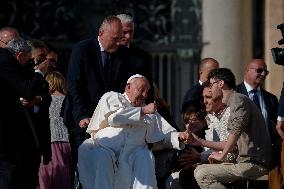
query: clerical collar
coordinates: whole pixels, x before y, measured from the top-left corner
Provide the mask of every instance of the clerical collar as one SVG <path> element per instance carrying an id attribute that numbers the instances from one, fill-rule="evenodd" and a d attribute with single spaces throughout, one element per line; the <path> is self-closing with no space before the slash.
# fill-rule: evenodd
<path id="1" fill-rule="evenodd" d="M 131 102 L 129 98 L 126 93 L 125 91 L 123 94 L 123 95 L 127 100 L 131 105 Z"/>
<path id="2" fill-rule="evenodd" d="M 99 37 L 98 35 L 98 39 L 97 37 L 100 48 L 101 53 L 102 52 L 105 51 L 105 50 L 100 42 Z"/>
<path id="3" fill-rule="evenodd" d="M 245 81 L 244 80 L 244 84 L 248 93 L 254 89 L 252 86 Z M 260 91 L 260 87 L 257 87 L 256 90 Z"/>

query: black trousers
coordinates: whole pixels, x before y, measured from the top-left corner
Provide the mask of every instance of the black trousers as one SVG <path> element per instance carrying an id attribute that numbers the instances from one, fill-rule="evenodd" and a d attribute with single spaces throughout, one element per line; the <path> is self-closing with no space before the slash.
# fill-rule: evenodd
<path id="1" fill-rule="evenodd" d="M 15 189 L 24 188 L 35 189 L 38 185 L 38 173 L 40 161 L 40 157 L 37 153 L 36 155 L 30 154 L 25 154 L 28 156 L 18 156 L 15 160 L 0 159 L 0 188 L 3 189 Z"/>

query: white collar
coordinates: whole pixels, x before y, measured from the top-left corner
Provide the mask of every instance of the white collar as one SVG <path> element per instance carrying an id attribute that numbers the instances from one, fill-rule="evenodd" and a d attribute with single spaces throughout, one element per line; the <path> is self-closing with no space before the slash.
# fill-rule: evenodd
<path id="1" fill-rule="evenodd" d="M 253 90 L 252 86 L 250 85 L 245 81 L 244 80 L 244 84 L 248 93 Z M 260 87 L 257 87 L 256 90 L 259 91 L 260 91 Z"/>
<path id="2" fill-rule="evenodd" d="M 123 95 L 127 100 L 131 105 L 131 102 L 129 98 L 126 93 L 125 91 L 123 94 Z"/>
<path id="3" fill-rule="evenodd" d="M 43 72 L 42 72 L 38 69 L 36 69 L 35 72 L 39 73 L 44 77 L 45 76 Z"/>
<path id="4" fill-rule="evenodd" d="M 200 80 L 198 81 L 201 86 L 202 86 L 203 82 Z"/>
<path id="5" fill-rule="evenodd" d="M 98 35 L 98 39 L 97 37 L 100 48 L 101 53 L 102 52 L 105 51 L 105 50 L 100 42 L 99 37 Z"/>

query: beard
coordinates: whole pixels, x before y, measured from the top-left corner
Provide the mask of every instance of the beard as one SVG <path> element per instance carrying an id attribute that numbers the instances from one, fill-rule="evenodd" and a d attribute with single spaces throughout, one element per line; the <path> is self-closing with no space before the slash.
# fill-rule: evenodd
<path id="1" fill-rule="evenodd" d="M 215 103 L 217 101 L 222 101 L 223 95 L 222 90 L 218 89 L 216 92 L 216 95 L 212 95 L 212 99 Z"/>

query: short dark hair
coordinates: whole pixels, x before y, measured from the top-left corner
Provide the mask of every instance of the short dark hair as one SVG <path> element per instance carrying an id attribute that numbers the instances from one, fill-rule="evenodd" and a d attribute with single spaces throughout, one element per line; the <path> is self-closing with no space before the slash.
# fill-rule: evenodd
<path id="1" fill-rule="evenodd" d="M 227 85 L 229 89 L 234 89 L 236 85 L 236 81 L 235 77 L 233 73 L 230 69 L 226 68 L 220 68 L 216 69 L 211 72 L 210 73 L 208 77 L 209 80 L 213 78 L 214 79 L 216 79 L 223 80 L 226 85 Z"/>
<path id="2" fill-rule="evenodd" d="M 204 120 L 206 116 L 207 113 L 206 113 L 204 104 L 200 103 L 197 101 L 192 101 L 192 103 L 184 109 L 183 116 L 184 121 L 188 120 L 189 119 L 189 115 L 192 113 L 196 113 L 197 118 L 200 120 Z"/>
<path id="3" fill-rule="evenodd" d="M 29 40 L 28 41 L 29 45 L 31 46 L 33 50 L 39 48 L 44 48 L 48 49 L 48 47 L 43 41 L 36 39 L 31 39 Z"/>

